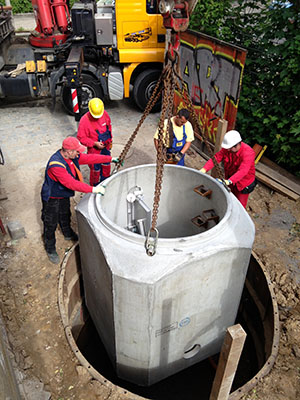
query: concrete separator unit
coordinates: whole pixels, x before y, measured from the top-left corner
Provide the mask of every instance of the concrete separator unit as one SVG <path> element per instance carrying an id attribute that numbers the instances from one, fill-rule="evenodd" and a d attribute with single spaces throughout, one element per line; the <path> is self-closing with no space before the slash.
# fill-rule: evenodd
<path id="1" fill-rule="evenodd" d="M 226 328 L 234 324 L 249 262 L 254 236 L 254 225 L 247 213 L 235 197 L 214 179 L 193 169 L 169 165 L 165 166 L 157 227 L 159 232 L 156 253 L 152 258 L 145 253 L 145 236 L 128 229 L 128 194 L 137 186 L 143 191 L 143 203 L 152 209 L 155 181 L 155 165 L 144 165 L 124 170 L 107 179 L 105 196 L 87 194 L 76 207 L 78 223 L 81 260 L 86 304 L 99 334 L 119 377 L 140 385 L 151 385 L 220 351 Z M 204 197 L 193 190 L 201 184 L 203 193 L 212 192 L 209 196 Z"/>

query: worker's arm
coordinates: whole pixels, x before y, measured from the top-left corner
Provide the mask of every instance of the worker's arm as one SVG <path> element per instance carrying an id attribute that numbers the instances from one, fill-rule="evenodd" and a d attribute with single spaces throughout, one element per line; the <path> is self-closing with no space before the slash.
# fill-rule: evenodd
<path id="1" fill-rule="evenodd" d="M 106 119 L 106 123 L 109 130 L 112 135 L 112 131 L 111 120 L 107 112 L 105 111 L 104 111 Z"/>
<path id="2" fill-rule="evenodd" d="M 191 146 L 192 142 L 186 142 L 184 146 L 180 152 L 183 154 L 185 154 Z"/>
<path id="3" fill-rule="evenodd" d="M 88 164 L 92 164 L 111 163 L 112 161 L 112 157 L 107 155 L 91 154 L 89 154 L 81 153 L 79 158 L 78 161 L 80 165 Z"/>
<path id="4" fill-rule="evenodd" d="M 232 175 L 229 179 L 234 185 L 247 175 L 252 165 L 254 165 L 255 159 L 255 155 L 254 151 L 250 153 L 245 152 L 243 159 L 239 167 L 237 172 Z"/>
<path id="5" fill-rule="evenodd" d="M 180 151 L 180 153 L 184 155 L 188 150 L 191 146 L 192 142 L 194 139 L 194 135 L 193 128 L 190 122 L 188 120 L 185 125 L 186 138 L 186 142 L 184 146 Z"/>
<path id="6" fill-rule="evenodd" d="M 96 187 L 91 186 L 83 182 L 81 182 L 75 179 L 69 174 L 65 168 L 57 167 L 53 167 L 48 170 L 48 174 L 50 178 L 61 183 L 61 184 L 69 189 L 85 193 L 94 193 L 102 195 L 106 194 L 105 193 L 105 187 L 101 185 L 97 185 Z"/>
<path id="7" fill-rule="evenodd" d="M 97 143 L 97 140 L 90 138 L 89 131 L 89 123 L 88 119 L 83 116 L 80 121 L 79 124 L 78 128 L 77 139 L 85 146 L 90 148 L 94 147 L 94 144 Z"/>
<path id="8" fill-rule="evenodd" d="M 59 182 L 64 186 L 71 190 L 77 191 L 85 193 L 89 193 L 93 191 L 93 187 L 83 182 L 81 182 L 71 176 L 65 168 L 61 167 L 51 167 L 48 171 L 48 173 L 49 177 L 55 181 Z"/>
<path id="9" fill-rule="evenodd" d="M 156 149 L 157 151 L 158 149 L 158 139 L 154 138 L 154 145 Z"/>
<path id="10" fill-rule="evenodd" d="M 106 149 L 111 150 L 112 146 L 112 129 L 111 120 L 107 112 L 105 111 L 104 110 L 104 114 L 102 118 L 104 117 L 107 129 L 108 129 L 111 135 L 111 138 L 107 139 L 103 144 L 103 148 L 105 147 Z M 98 148 L 100 148 L 99 145 Z"/>
<path id="11" fill-rule="evenodd" d="M 186 142 L 184 146 L 179 152 L 175 153 L 175 160 L 178 164 L 184 156 L 187 151 L 190 147 L 191 146 L 191 142 Z"/>
<path id="12" fill-rule="evenodd" d="M 209 159 L 205 164 L 202 169 L 206 170 L 201 172 L 207 172 L 213 168 L 214 166 L 213 160 L 211 159 Z M 219 163 L 223 160 L 224 154 L 224 149 L 221 149 L 220 151 L 215 154 L 215 158 L 217 162 L 218 163 Z"/>

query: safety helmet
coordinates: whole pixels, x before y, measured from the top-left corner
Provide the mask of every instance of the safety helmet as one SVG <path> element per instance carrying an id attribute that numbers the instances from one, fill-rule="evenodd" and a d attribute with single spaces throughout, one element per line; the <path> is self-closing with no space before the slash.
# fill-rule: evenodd
<path id="1" fill-rule="evenodd" d="M 90 100 L 88 104 L 89 111 L 92 116 L 93 117 L 97 119 L 102 117 L 102 116 L 104 112 L 104 105 L 102 100 L 98 98 L 94 98 Z"/>
<path id="2" fill-rule="evenodd" d="M 230 130 L 225 134 L 221 147 L 225 149 L 229 149 L 237 144 L 242 141 L 242 139 L 239 132 L 235 130 Z"/>

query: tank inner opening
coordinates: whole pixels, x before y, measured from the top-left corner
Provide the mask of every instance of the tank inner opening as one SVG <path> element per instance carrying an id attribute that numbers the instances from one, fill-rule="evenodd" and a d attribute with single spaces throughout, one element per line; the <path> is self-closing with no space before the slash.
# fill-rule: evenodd
<path id="1" fill-rule="evenodd" d="M 124 395 L 128 391 L 133 394 L 151 399 L 163 400 L 172 399 L 200 399 L 205 400 L 209 398 L 218 360 L 218 354 L 159 382 L 149 387 L 141 387 L 118 378 L 84 304 L 84 298 L 83 285 L 81 281 L 79 248 L 77 244 L 74 252 L 66 265 L 66 272 L 64 280 L 75 282 L 74 275 L 78 278 L 69 296 L 68 311 L 69 316 L 67 320 L 62 319 L 71 326 L 71 331 L 77 347 L 75 353 L 81 353 L 87 363 L 89 371 L 94 368 L 104 378 L 104 382 L 108 381 L 124 390 Z M 238 399 L 249 390 L 255 386 L 260 373 L 266 374 L 271 368 L 276 358 L 279 339 L 279 325 L 277 309 L 273 294 L 261 268 L 252 255 L 236 321 L 241 324 L 247 335 L 245 344 L 231 391 L 241 395 L 233 399 Z M 183 357 L 192 357 L 199 349 L 196 342 L 191 348 L 186 349 Z M 69 286 L 66 281 L 61 286 L 63 292 Z M 259 287 L 258 292 L 254 292 L 254 287 Z M 66 298 L 64 293 L 61 298 Z"/>
<path id="2" fill-rule="evenodd" d="M 228 198 L 221 185 L 213 179 L 189 168 L 166 165 L 164 171 L 163 182 L 160 199 L 157 226 L 160 238 L 180 238 L 199 234 L 212 228 L 222 221 L 228 209 Z M 105 196 L 96 199 L 96 206 L 99 216 L 105 215 L 108 220 L 122 228 L 141 235 L 146 236 L 151 225 L 151 212 L 153 205 L 155 182 L 155 166 L 148 165 L 143 168 L 128 170 L 118 174 L 118 179 L 112 178 L 107 184 L 107 190 Z"/>

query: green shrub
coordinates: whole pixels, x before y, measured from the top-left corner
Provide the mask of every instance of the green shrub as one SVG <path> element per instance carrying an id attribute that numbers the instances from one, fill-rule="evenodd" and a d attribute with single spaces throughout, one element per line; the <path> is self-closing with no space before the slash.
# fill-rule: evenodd
<path id="1" fill-rule="evenodd" d="M 237 118 L 236 127 L 249 144 L 258 143 L 262 145 L 268 144 L 267 155 L 275 161 L 292 172 L 300 176 L 300 117 L 299 104 L 300 82 L 299 78 L 300 66 L 299 0 L 290 1 L 290 7 L 286 7 L 283 2 L 257 1 L 242 0 L 238 2 L 227 1 L 217 5 L 211 0 L 206 0 L 197 5 L 190 25 L 192 29 L 196 29 L 247 49 L 247 55 Z"/>

